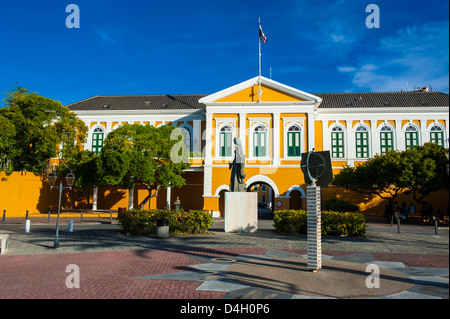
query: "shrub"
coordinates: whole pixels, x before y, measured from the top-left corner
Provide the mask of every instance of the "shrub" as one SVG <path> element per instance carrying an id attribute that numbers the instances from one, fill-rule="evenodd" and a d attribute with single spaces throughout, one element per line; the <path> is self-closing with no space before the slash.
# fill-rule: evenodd
<path id="1" fill-rule="evenodd" d="M 337 197 L 336 194 L 332 195 L 331 199 L 325 201 L 325 205 L 324 206 L 326 211 L 345 212 L 355 212 L 359 210 L 359 207 L 344 199 L 340 197 Z"/>
<path id="2" fill-rule="evenodd" d="M 169 230 L 171 234 L 188 233 L 194 234 L 201 233 L 205 233 L 211 225 L 213 221 L 211 214 L 206 211 L 196 210 L 182 211 L 162 210 L 157 209 L 153 210 L 134 210 L 122 212 L 118 214 L 119 225 L 124 233 L 132 235 L 152 235 L 156 233 L 156 225 L 157 219 L 168 219 L 169 223 Z"/>
<path id="3" fill-rule="evenodd" d="M 363 236 L 366 231 L 366 221 L 362 213 L 344 213 L 328 211 L 322 211 L 321 215 L 322 225 L 321 224 L 322 235 L 341 236 Z M 297 211 L 293 210 L 283 210 L 281 211 L 276 211 L 274 217 L 274 223 L 275 231 L 281 233 L 303 235 L 307 234 L 307 212 L 302 210 Z"/>

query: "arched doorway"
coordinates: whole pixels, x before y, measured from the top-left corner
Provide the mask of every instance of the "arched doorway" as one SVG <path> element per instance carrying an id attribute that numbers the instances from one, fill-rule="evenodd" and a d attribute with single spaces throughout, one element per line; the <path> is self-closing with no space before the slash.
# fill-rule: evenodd
<path id="1" fill-rule="evenodd" d="M 295 210 L 299 210 L 301 209 L 306 210 L 306 194 L 303 188 L 297 185 L 292 185 L 289 189 L 286 194 L 287 197 L 289 197 L 289 209 Z"/>
<path id="2" fill-rule="evenodd" d="M 223 189 L 218 193 L 219 199 L 219 208 L 220 216 L 223 218 L 225 218 L 225 193 L 229 191 L 225 189 Z"/>
<path id="3" fill-rule="evenodd" d="M 298 210 L 303 209 L 302 200 L 302 196 L 301 192 L 297 190 L 294 190 L 290 192 L 289 205 L 289 209 L 294 210 Z"/>
<path id="4" fill-rule="evenodd" d="M 262 182 L 254 182 L 247 186 L 247 192 L 258 192 L 258 219 L 273 219 L 274 204 L 275 194 L 272 188 L 268 183 Z"/>

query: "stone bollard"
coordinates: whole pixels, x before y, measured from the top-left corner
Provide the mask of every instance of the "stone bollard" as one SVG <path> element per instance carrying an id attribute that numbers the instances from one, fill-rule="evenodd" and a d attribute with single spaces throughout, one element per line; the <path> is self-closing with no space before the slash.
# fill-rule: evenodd
<path id="1" fill-rule="evenodd" d="M 25 233 L 29 233 L 30 231 L 30 221 L 28 218 L 25 222 Z"/>

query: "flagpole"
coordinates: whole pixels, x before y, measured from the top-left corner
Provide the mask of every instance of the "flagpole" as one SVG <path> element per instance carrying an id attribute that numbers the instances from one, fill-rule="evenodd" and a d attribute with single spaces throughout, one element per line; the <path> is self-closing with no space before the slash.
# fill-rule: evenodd
<path id="1" fill-rule="evenodd" d="M 259 41 L 258 39 L 259 43 L 259 81 L 261 77 L 261 41 L 260 37 L 258 37 Z M 260 16 L 259 18 L 259 28 L 260 26 Z"/>
<path id="2" fill-rule="evenodd" d="M 261 41 L 260 37 L 258 37 L 259 47 L 259 76 L 258 80 L 259 84 L 259 89 L 258 93 L 259 101 L 261 101 L 261 97 L 262 93 L 261 88 Z M 260 20 L 260 16 L 258 19 L 259 24 L 259 28 L 261 27 Z"/>

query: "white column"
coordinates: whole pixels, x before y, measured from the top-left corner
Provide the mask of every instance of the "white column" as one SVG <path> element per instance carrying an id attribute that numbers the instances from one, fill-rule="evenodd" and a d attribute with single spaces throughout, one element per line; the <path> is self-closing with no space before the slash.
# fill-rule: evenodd
<path id="1" fill-rule="evenodd" d="M 171 187 L 169 187 L 171 186 L 167 187 L 166 192 L 166 209 L 170 210 L 171 208 Z"/>
<path id="2" fill-rule="evenodd" d="M 395 137 L 397 150 L 402 151 L 404 151 L 406 148 L 405 143 L 405 139 L 402 133 L 401 122 L 403 121 L 399 120 L 395 120 Z"/>
<path id="3" fill-rule="evenodd" d="M 427 121 L 426 119 L 421 119 L 420 122 L 420 135 L 419 145 L 422 145 L 428 142 L 430 142 L 430 133 L 429 135 L 426 129 L 426 125 Z"/>
<path id="4" fill-rule="evenodd" d="M 330 136 L 328 128 L 328 120 L 322 120 L 322 130 L 323 146 L 323 150 L 330 150 L 331 152 Z"/>
<path id="5" fill-rule="evenodd" d="M 277 165 L 276 166 L 280 165 L 280 124 L 279 126 L 280 120 L 280 113 L 276 112 L 278 113 L 273 113 L 273 133 L 272 131 L 273 139 L 273 143 L 272 141 L 273 149 L 273 165 Z"/>
<path id="6" fill-rule="evenodd" d="M 371 131 L 370 134 L 371 144 L 370 146 L 372 151 L 371 152 L 369 155 L 371 157 L 378 153 L 379 155 L 381 152 L 379 135 L 377 133 L 377 120 L 370 120 Z"/>
<path id="7" fill-rule="evenodd" d="M 106 129 L 104 138 L 105 137 L 106 139 L 106 135 L 112 131 L 112 122 L 110 121 L 111 122 L 106 122 Z"/>
<path id="8" fill-rule="evenodd" d="M 314 122 L 315 124 L 314 112 L 309 112 L 307 113 L 308 119 L 308 151 L 312 151 L 313 148 L 315 148 L 315 127 Z"/>
<path id="9" fill-rule="evenodd" d="M 98 185 L 94 185 L 93 192 L 93 205 L 92 209 L 95 210 L 99 209 L 97 208 L 98 200 Z"/>
<path id="10" fill-rule="evenodd" d="M 205 152 L 204 157 L 205 165 L 211 165 L 213 156 L 212 151 L 212 137 L 213 133 L 212 124 L 212 113 L 207 113 L 206 116 L 206 126 L 205 133 L 206 139 Z"/>
<path id="11" fill-rule="evenodd" d="M 449 120 L 447 119 L 445 119 L 445 129 L 446 133 L 444 137 L 445 141 L 444 139 L 444 145 L 447 149 L 449 146 Z"/>
<path id="12" fill-rule="evenodd" d="M 353 127 L 352 120 L 348 120 L 347 122 L 346 120 L 346 128 L 347 126 L 346 133 L 346 147 L 345 145 L 346 153 L 346 157 L 349 159 L 354 160 L 356 157 L 356 149 L 355 132 L 353 131 Z"/>
<path id="13" fill-rule="evenodd" d="M 239 115 L 239 121 L 238 136 L 240 139 L 241 140 L 243 149 L 244 149 L 245 157 L 248 158 L 249 156 L 246 151 L 247 140 L 246 131 L 246 113 L 242 112 L 240 112 Z"/>
<path id="14" fill-rule="evenodd" d="M 206 141 L 204 159 L 204 175 L 203 196 L 211 196 L 212 180 L 212 160 L 213 156 L 212 151 L 212 135 L 213 131 L 212 126 L 212 113 L 206 113 L 206 127 L 205 131 Z"/>

